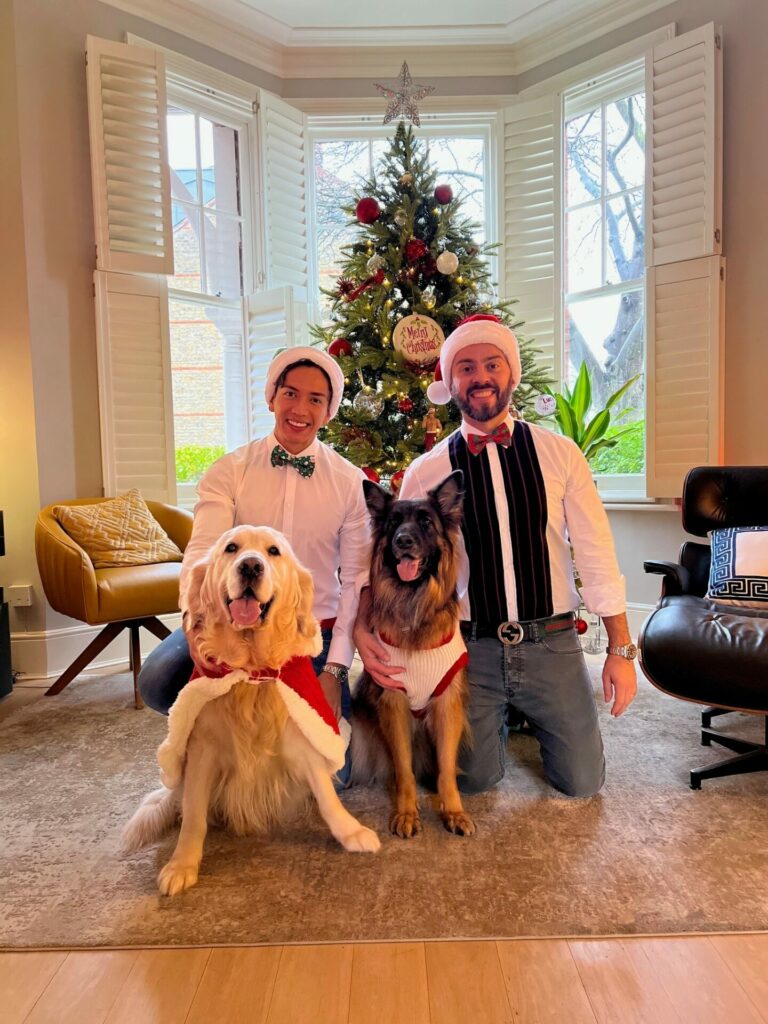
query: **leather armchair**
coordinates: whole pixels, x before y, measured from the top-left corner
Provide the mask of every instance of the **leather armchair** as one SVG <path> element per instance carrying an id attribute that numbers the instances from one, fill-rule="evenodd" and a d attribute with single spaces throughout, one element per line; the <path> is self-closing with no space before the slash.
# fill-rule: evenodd
<path id="1" fill-rule="evenodd" d="M 752 609 L 720 604 L 706 598 L 711 561 L 709 544 L 686 542 L 681 547 L 679 562 L 645 561 L 645 571 L 663 576 L 660 601 L 642 627 L 639 643 L 641 668 L 651 683 L 671 696 L 710 706 L 702 712 L 702 745 L 710 746 L 713 741 L 735 752 L 737 756 L 690 772 L 690 788 L 700 789 L 701 780 L 768 769 L 768 658 L 768 608 Z M 696 467 L 689 472 L 684 483 L 682 501 L 682 524 L 687 533 L 705 538 L 710 530 L 726 527 L 759 526 L 768 524 L 768 467 L 733 467 Z M 744 711 L 762 715 L 767 723 L 764 743 L 752 743 L 713 731 L 711 718 L 731 711 Z"/>
<path id="2" fill-rule="evenodd" d="M 91 625 L 104 625 L 104 628 L 46 692 L 47 696 L 58 694 L 123 630 L 129 630 L 129 653 L 134 682 L 134 701 L 137 708 L 144 706 L 136 686 L 141 663 L 139 630 L 142 626 L 162 640 L 170 631 L 156 616 L 178 611 L 180 561 L 102 569 L 95 569 L 88 555 L 66 532 L 53 515 L 53 504 L 38 513 L 35 534 L 37 562 L 47 602 L 58 612 Z M 159 524 L 183 552 L 191 535 L 192 515 L 184 510 L 155 501 L 146 501 L 148 508 Z M 55 503 L 70 506 L 93 504 L 106 499 L 92 498 Z"/>

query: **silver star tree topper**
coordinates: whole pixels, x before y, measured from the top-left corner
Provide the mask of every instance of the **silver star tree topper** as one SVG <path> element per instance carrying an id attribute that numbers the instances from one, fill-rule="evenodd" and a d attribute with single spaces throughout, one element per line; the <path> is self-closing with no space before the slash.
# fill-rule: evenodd
<path id="1" fill-rule="evenodd" d="M 415 125 L 420 126 L 420 116 L 415 102 L 424 98 L 435 90 L 434 86 L 419 85 L 413 82 L 408 67 L 407 62 L 403 62 L 398 79 L 399 89 L 390 87 L 373 82 L 375 88 L 387 98 L 388 104 L 384 118 L 383 124 L 387 124 L 399 116 L 407 118 Z"/>

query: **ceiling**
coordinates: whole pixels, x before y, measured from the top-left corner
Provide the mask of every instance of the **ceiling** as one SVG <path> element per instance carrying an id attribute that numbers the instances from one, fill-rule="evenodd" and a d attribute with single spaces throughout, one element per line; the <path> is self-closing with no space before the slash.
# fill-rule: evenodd
<path id="1" fill-rule="evenodd" d="M 473 0 L 443 0 L 438 4 L 416 3 L 412 0 L 389 0 L 371 5 L 352 0 L 195 0 L 103 0 L 108 3 L 246 61 L 283 78 L 350 78 L 393 73 L 393 58 L 408 59 L 419 75 L 475 76 L 513 75 L 564 53 L 669 4 L 672 0 Z"/>

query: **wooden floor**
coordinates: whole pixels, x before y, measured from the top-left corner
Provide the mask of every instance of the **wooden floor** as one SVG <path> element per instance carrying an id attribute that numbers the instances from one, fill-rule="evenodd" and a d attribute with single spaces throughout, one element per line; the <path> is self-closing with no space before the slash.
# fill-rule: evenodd
<path id="1" fill-rule="evenodd" d="M 765 1024 L 768 1020 L 768 934 L 753 935 L 589 940 L 534 940 L 268 947 L 0 953 L 0 1024 L 303 1024 L 544 1024 L 672 1024 Z"/>

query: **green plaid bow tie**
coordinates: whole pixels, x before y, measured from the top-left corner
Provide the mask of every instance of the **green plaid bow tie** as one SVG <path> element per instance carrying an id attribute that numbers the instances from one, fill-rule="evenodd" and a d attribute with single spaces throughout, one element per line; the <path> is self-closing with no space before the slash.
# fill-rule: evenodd
<path id="1" fill-rule="evenodd" d="M 271 464 L 275 467 L 283 467 L 290 465 L 297 470 L 302 477 L 307 478 L 311 477 L 315 468 L 315 461 L 314 456 L 293 456 L 286 451 L 283 447 L 278 444 L 273 449 L 271 455 Z"/>

